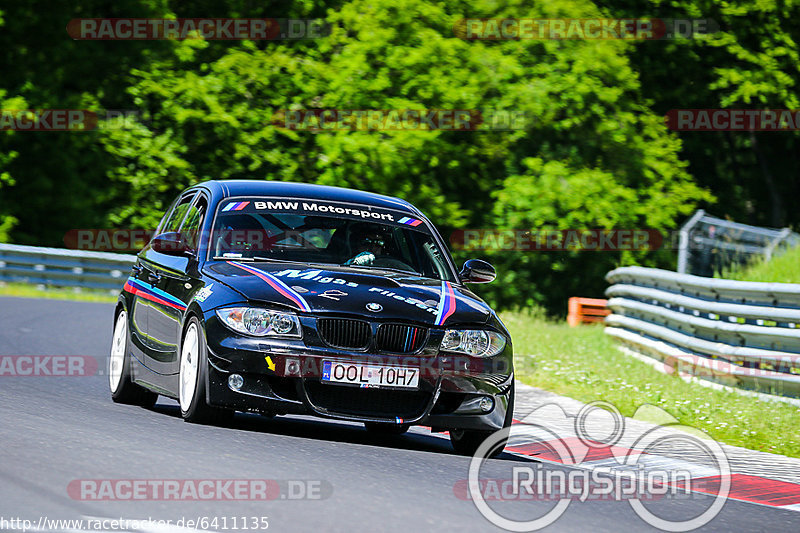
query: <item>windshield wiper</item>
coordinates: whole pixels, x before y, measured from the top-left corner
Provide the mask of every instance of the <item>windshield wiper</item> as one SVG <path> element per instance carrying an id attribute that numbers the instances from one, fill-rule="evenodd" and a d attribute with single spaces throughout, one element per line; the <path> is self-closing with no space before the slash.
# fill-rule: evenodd
<path id="1" fill-rule="evenodd" d="M 337 266 L 337 263 L 324 263 L 314 262 L 300 261 L 296 261 L 281 259 L 257 256 L 252 259 L 259 261 L 271 262 L 284 263 L 288 263 L 321 267 L 326 267 Z"/>
<path id="2" fill-rule="evenodd" d="M 259 261 L 266 262 L 289 263 L 295 264 L 299 262 L 294 261 L 272 258 L 262 257 L 258 256 L 250 257 L 238 257 L 220 256 L 216 256 L 212 259 L 217 260 L 231 260 L 248 262 Z M 305 264 L 313 264 L 311 263 L 302 263 Z"/>
<path id="3" fill-rule="evenodd" d="M 419 276 L 420 277 L 425 277 L 416 272 L 412 271 L 399 269 L 388 267 L 382 267 L 371 265 L 345 264 L 341 264 L 340 267 L 362 269 L 368 270 L 385 271 L 407 275 Z"/>
<path id="4" fill-rule="evenodd" d="M 285 263 L 297 263 L 297 261 L 293 261 L 281 259 L 265 257 L 261 256 L 255 256 L 254 255 L 253 260 L 258 261 L 270 262 Z"/>

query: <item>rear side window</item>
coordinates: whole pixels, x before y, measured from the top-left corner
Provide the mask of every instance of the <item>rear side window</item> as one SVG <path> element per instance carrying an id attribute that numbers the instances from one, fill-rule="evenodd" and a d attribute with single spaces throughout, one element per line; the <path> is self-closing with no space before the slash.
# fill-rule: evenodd
<path id="1" fill-rule="evenodd" d="M 207 209 L 207 201 L 203 196 L 199 196 L 196 202 L 189 207 L 180 231 L 185 243 L 189 245 L 192 249 L 197 250 L 198 246 L 198 237 Z"/>
<path id="2" fill-rule="evenodd" d="M 161 232 L 177 232 L 181 226 L 181 224 L 187 212 L 192 204 L 192 201 L 196 194 L 191 194 L 182 198 L 173 209 L 172 212 L 164 225 L 161 229 Z"/>

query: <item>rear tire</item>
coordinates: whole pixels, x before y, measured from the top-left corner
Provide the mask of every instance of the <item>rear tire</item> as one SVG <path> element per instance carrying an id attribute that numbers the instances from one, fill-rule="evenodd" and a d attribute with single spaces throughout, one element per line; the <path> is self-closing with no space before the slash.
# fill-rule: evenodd
<path id="1" fill-rule="evenodd" d="M 131 377 L 131 366 L 130 343 L 127 313 L 124 309 L 119 312 L 116 318 L 109 359 L 108 372 L 110 389 L 112 400 L 116 403 L 142 406 L 148 408 L 153 407 L 158 399 L 158 394 L 148 390 L 134 383 Z"/>
<path id="2" fill-rule="evenodd" d="M 364 424 L 367 431 L 372 434 L 382 436 L 394 436 L 404 434 L 409 430 L 410 426 L 405 424 L 398 424 L 375 422 L 365 422 Z"/>
<path id="3" fill-rule="evenodd" d="M 452 446 L 457 453 L 464 455 L 473 456 L 482 443 L 495 432 L 491 431 L 454 429 L 449 432 Z M 503 428 L 508 428 L 512 425 L 515 393 L 515 387 L 513 381 L 509 393 L 510 396 L 505 418 Z M 491 450 L 488 457 L 493 458 L 502 453 L 508 440 L 507 436 Z"/>
<path id="4" fill-rule="evenodd" d="M 207 351 L 205 335 L 199 321 L 196 317 L 190 317 L 181 340 L 180 349 L 179 402 L 182 416 L 184 420 L 191 423 L 210 424 L 220 424 L 228 421 L 233 417 L 234 411 L 207 405 L 206 401 L 207 377 Z"/>

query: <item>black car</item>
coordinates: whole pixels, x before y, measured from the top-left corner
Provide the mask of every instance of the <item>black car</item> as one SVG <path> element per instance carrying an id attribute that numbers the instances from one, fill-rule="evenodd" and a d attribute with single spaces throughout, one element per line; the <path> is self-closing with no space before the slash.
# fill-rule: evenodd
<path id="1" fill-rule="evenodd" d="M 369 431 L 400 434 L 413 425 L 428 425 L 434 431 L 449 431 L 455 450 L 472 454 L 487 435 L 512 423 L 514 384 L 511 338 L 494 311 L 466 287 L 465 283 L 484 283 L 495 279 L 494 267 L 480 260 L 469 260 L 459 273 L 440 234 L 419 210 L 401 199 L 341 188 L 282 182 L 246 181 L 209 181 L 184 191 L 168 210 L 150 243 L 140 252 L 117 302 L 109 371 L 113 401 L 152 406 L 159 394 L 178 400 L 183 418 L 191 422 L 216 422 L 239 411 L 268 415 L 305 414 L 364 423 Z"/>

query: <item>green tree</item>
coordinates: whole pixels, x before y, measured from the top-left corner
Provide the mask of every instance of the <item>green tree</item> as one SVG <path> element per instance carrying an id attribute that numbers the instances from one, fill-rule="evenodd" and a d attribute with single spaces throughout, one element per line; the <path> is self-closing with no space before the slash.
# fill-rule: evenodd
<path id="1" fill-rule="evenodd" d="M 144 114 L 135 128 L 105 131 L 103 141 L 115 164 L 108 174 L 116 193 L 108 219 L 113 223 L 153 225 L 176 191 L 200 180 L 241 178 L 292 180 L 354 187 L 403 197 L 420 206 L 447 233 L 463 227 L 582 228 L 647 227 L 667 230 L 711 195 L 694 185 L 678 156 L 680 144 L 642 97 L 640 83 L 626 56 L 632 45 L 616 41 L 525 41 L 473 42 L 460 39 L 454 32 L 455 22 L 467 17 L 598 17 L 601 13 L 589 2 L 574 1 L 530 7 L 522 1 L 506 2 L 501 9 L 493 2 L 433 4 L 419 0 L 405 2 L 352 0 L 326 15 L 333 28 L 330 37 L 316 41 L 236 44 L 225 48 L 199 40 L 174 44 L 174 54 L 132 71 L 135 81 L 127 92 Z M 489 132 L 417 131 L 335 131 L 315 133 L 277 128 L 272 121 L 281 109 L 459 109 L 516 110 L 534 119 L 522 130 Z M 572 289 L 595 293 L 603 288 L 602 274 L 619 261 L 665 262 L 663 257 L 629 254 L 624 258 L 610 253 L 589 261 L 585 255 L 503 254 L 493 256 L 505 269 L 504 282 L 482 292 L 496 302 L 507 306 L 541 301 L 556 309 Z M 580 282 L 555 284 L 560 276 L 572 276 Z"/>
<path id="2" fill-rule="evenodd" d="M 798 40 L 800 36 L 800 3 L 771 0 L 738 2 L 734 3 L 717 0 L 682 0 L 671 2 L 652 0 L 644 4 L 627 0 L 597 0 L 611 16 L 692 19 L 712 19 L 719 27 L 719 31 L 704 37 L 639 42 L 630 53 L 632 64 L 641 75 L 643 91 L 653 102 L 652 108 L 662 115 L 671 109 L 714 108 L 752 109 L 799 109 L 798 82 L 800 75 Z M 800 164 L 796 155 L 800 149 L 800 133 L 792 132 L 681 132 L 683 144 L 682 157 L 689 162 L 689 170 L 697 183 L 712 190 L 720 200 L 713 207 L 714 213 L 752 224 L 779 226 L 800 224 L 800 213 L 788 207 L 788 199 L 800 196 Z"/>
<path id="3" fill-rule="evenodd" d="M 168 13 L 165 0 L 82 0 L 78 2 L 61 2 L 57 0 L 33 0 L 6 3 L 3 30 L 0 34 L 0 88 L 24 100 L 3 104 L 3 109 L 132 109 L 125 91 L 129 71 L 135 66 L 144 67 L 150 58 L 168 50 L 170 43 L 155 41 L 132 41 L 120 42 L 71 40 L 65 27 L 72 18 L 91 17 L 159 17 Z M 12 134 L 5 132 L 0 137 L 0 170 L 13 176 L 13 185 L 4 187 L 0 196 L 0 213 L 18 220 L 9 237 L 20 243 L 64 246 L 63 236 L 69 229 L 102 227 L 108 209 L 106 167 L 110 161 L 96 132 L 19 132 Z"/>

